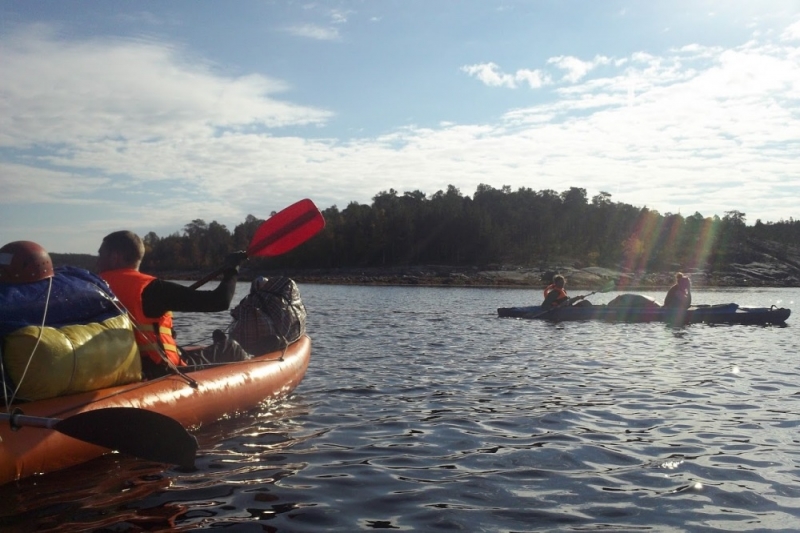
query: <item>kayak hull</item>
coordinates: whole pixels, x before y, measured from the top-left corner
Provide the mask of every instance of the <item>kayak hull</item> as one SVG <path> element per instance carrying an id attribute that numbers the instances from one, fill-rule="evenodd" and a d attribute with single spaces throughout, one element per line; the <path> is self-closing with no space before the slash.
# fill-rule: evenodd
<path id="1" fill-rule="evenodd" d="M 290 394 L 304 377 L 310 360 L 311 340 L 304 336 L 288 347 L 285 353 L 275 352 L 256 357 L 251 360 L 231 363 L 186 373 L 198 384 L 194 388 L 186 378 L 176 375 L 171 375 L 148 381 L 72 395 L 18 404 L 24 415 L 63 419 L 75 414 L 96 409 L 123 407 L 144 409 L 160 413 L 176 420 L 189 430 L 218 420 L 224 416 L 252 409 L 261 404 L 279 400 Z M 78 440 L 53 430 L 34 427 L 23 427 L 13 431 L 9 423 L 0 424 L 0 484 L 77 465 L 109 452 L 108 449 Z"/>
<path id="2" fill-rule="evenodd" d="M 719 324 L 749 324 L 753 325 L 784 324 L 792 312 L 784 308 L 758 308 L 740 307 L 736 304 L 721 304 L 723 305 L 700 306 L 683 311 L 660 307 L 656 308 L 634 307 L 612 307 L 601 305 L 567 307 L 548 310 L 538 306 L 498 308 L 498 317 L 514 318 L 539 319 L 558 322 L 567 321 L 595 320 L 632 323 L 643 322 L 663 322 L 682 325 L 696 323 Z"/>

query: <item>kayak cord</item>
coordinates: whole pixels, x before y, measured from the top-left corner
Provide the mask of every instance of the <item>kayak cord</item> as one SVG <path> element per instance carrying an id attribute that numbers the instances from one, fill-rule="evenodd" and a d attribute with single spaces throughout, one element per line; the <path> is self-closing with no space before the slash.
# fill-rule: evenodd
<path id="1" fill-rule="evenodd" d="M 281 354 L 280 361 L 284 361 L 284 357 L 289 345 L 288 341 L 284 335 L 279 334 L 280 337 L 283 342 L 283 348 Z"/>
<path id="2" fill-rule="evenodd" d="M 183 379 L 193 388 L 198 388 L 198 383 L 192 378 L 180 371 L 168 358 L 163 348 L 159 344 L 158 349 L 158 354 L 169 369 L 175 374 Z M 101 291 L 97 291 L 105 297 L 109 299 L 116 308 L 122 313 L 126 314 L 131 322 L 134 328 L 141 332 L 144 331 L 142 327 L 133 317 L 118 298 L 109 296 Z"/>
<path id="3" fill-rule="evenodd" d="M 17 383 L 13 391 L 11 398 L 9 400 L 6 388 L 6 380 L 5 369 L 2 362 L 2 357 L 0 357 L 0 373 L 2 374 L 4 395 L 8 413 L 10 414 L 11 405 L 14 401 L 27 373 L 33 357 L 40 343 L 44 331 L 53 283 L 53 275 L 49 279 L 48 287 L 43 314 L 42 321 L 37 338 L 36 342 L 32 350 L 22 374 Z M 74 376 L 74 367 L 73 374 Z"/>
<path id="4" fill-rule="evenodd" d="M 288 348 L 288 342 L 284 342 L 284 347 L 282 351 L 281 356 L 279 359 L 279 361 L 284 361 L 284 357 L 286 352 Z M 285 338 L 284 339 L 285 341 Z"/>

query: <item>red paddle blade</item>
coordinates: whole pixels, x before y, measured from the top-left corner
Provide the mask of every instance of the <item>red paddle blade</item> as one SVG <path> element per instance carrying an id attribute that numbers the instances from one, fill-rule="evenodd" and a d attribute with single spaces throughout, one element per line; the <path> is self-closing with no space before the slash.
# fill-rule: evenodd
<path id="1" fill-rule="evenodd" d="M 247 250 L 248 257 L 257 256 L 263 257 L 280 255 L 285 253 L 306 241 L 323 229 L 325 225 L 325 221 L 321 213 L 310 199 L 304 199 L 289 206 L 262 223 L 253 237 Z"/>

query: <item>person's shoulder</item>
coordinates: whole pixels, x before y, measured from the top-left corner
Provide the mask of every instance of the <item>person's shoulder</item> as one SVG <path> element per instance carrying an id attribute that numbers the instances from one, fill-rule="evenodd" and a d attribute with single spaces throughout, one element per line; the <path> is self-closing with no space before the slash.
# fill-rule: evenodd
<path id="1" fill-rule="evenodd" d="M 174 287 L 178 288 L 189 289 L 189 287 L 174 281 L 171 281 L 156 277 L 153 277 L 149 285 L 159 286 Z"/>
<path id="2" fill-rule="evenodd" d="M 165 291 L 173 292 L 178 291 L 182 292 L 191 290 L 188 286 L 182 285 L 176 282 L 162 279 L 154 276 L 151 281 L 145 286 L 144 291 L 153 292 L 167 292 Z"/>

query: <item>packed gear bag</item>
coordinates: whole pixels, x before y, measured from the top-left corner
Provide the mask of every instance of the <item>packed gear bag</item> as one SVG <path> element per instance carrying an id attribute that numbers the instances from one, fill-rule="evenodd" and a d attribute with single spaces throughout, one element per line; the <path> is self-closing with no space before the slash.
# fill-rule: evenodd
<path id="1" fill-rule="evenodd" d="M 607 305 L 609 307 L 644 308 L 651 309 L 661 307 L 659 303 L 652 298 L 643 295 L 626 293 L 618 296 L 611 300 Z"/>
<path id="2" fill-rule="evenodd" d="M 5 380 L 11 391 L 17 389 L 16 398 L 20 400 L 39 400 L 141 381 L 141 361 L 133 333 L 133 326 L 127 315 L 120 315 L 97 323 L 64 326 L 59 328 L 32 326 L 26 326 L 7 335 L 2 339 L 2 367 Z"/>
<path id="3" fill-rule="evenodd" d="M 282 349 L 299 339 L 305 332 L 306 312 L 297 284 L 288 277 L 267 278 L 262 276 L 257 278 L 252 282 L 250 291 L 231 312 L 233 319 L 229 332 L 232 339 L 236 341 L 250 354 L 259 355 Z"/>
<path id="4" fill-rule="evenodd" d="M 44 318 L 44 325 L 56 328 L 69 325 L 99 322 L 123 313 L 117 306 L 116 299 L 105 282 L 98 276 L 86 270 L 69 266 L 55 268 L 55 275 L 51 278 L 28 283 L 0 283 L 0 336 L 30 325 L 41 326 Z"/>
<path id="5" fill-rule="evenodd" d="M 193 347 L 181 350 L 181 358 L 191 370 L 201 369 L 209 365 L 224 364 L 234 362 L 245 361 L 252 359 L 253 355 L 246 352 L 237 341 L 230 338 L 220 329 L 215 329 L 212 334 L 213 344 L 203 347 Z"/>

